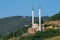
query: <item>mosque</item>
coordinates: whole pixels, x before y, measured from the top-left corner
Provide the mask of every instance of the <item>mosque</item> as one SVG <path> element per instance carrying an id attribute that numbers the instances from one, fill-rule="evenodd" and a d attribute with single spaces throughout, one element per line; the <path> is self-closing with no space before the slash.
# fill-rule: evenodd
<path id="1" fill-rule="evenodd" d="M 34 8 L 32 8 L 32 27 L 30 28 L 28 28 L 28 33 L 34 33 L 38 31 L 41 31 L 42 30 L 41 23 L 41 7 L 39 7 L 39 14 L 38 12 L 39 16 L 39 24 L 35 23 L 34 22 Z"/>

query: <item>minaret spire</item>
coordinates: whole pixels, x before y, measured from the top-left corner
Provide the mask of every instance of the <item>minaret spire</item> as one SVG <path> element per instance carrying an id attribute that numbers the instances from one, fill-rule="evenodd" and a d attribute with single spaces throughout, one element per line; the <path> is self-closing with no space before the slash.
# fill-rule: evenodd
<path id="1" fill-rule="evenodd" d="M 41 6 L 39 6 L 39 29 L 41 32 Z"/>
<path id="2" fill-rule="evenodd" d="M 33 29 L 34 19 L 34 7 L 32 7 L 32 27 Z"/>

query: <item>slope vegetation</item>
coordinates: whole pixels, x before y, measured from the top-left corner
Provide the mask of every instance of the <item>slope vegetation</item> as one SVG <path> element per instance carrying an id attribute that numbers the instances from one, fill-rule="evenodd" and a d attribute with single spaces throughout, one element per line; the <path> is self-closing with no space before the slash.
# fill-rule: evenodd
<path id="1" fill-rule="evenodd" d="M 14 16 L 10 17 L 2 18 L 0 20 L 0 35 L 6 35 L 12 32 L 14 32 L 18 29 L 20 29 L 24 27 L 26 25 L 31 25 L 31 17 L 25 16 L 27 17 L 19 16 Z M 39 20 L 37 19 L 39 18 L 35 17 L 35 21 Z"/>
<path id="2" fill-rule="evenodd" d="M 54 15 L 49 18 L 50 22 L 52 20 L 60 20 L 60 12 Z"/>

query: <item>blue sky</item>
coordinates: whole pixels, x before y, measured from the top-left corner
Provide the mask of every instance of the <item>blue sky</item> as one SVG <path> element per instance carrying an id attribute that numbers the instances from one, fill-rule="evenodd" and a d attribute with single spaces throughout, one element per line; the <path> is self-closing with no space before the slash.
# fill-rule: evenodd
<path id="1" fill-rule="evenodd" d="M 34 7 L 35 15 L 36 16 L 38 16 L 38 11 L 39 5 L 41 5 L 42 15 L 43 16 L 51 16 L 59 12 L 60 12 L 60 0 L 0 0 L 0 18 L 12 16 L 21 16 L 19 15 L 24 16 L 31 16 L 32 6 Z"/>

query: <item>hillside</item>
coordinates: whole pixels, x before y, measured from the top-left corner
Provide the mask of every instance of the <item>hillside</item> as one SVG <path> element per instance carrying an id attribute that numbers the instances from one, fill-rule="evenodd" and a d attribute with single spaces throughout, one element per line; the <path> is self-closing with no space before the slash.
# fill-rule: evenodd
<path id="1" fill-rule="evenodd" d="M 2 19 L 0 19 L 0 23 L 1 25 L 0 25 L 0 33 L 4 33 L 2 35 L 10 34 L 2 38 L 2 40 L 12 40 L 13 39 L 13 36 L 15 40 L 45 40 L 46 39 L 46 40 L 50 40 L 51 39 L 51 40 L 54 40 L 52 38 L 60 40 L 58 38 L 60 38 L 60 37 L 58 37 L 58 35 L 60 35 L 60 29 L 56 30 L 51 29 L 51 30 L 41 31 L 41 32 L 37 32 L 33 35 L 26 34 L 26 36 L 21 36 L 25 34 L 28 28 L 28 27 L 25 27 L 25 25 L 28 25 L 31 26 L 31 17 L 23 17 L 23 16 L 12 16 L 12 17 L 2 18 Z M 37 17 L 35 17 L 35 21 L 38 22 L 38 18 Z M 14 35 L 13 35 L 13 32 L 14 32 Z M 54 23 L 55 21 L 53 22 Z M 58 23 L 59 21 L 58 22 L 56 21 Z M 1 31 L 1 30 L 3 30 Z M 55 37 L 55 36 L 57 36 Z M 11 33 L 11 34 L 10 33 Z M 47 34 L 48 34 L 48 35 Z M 46 35 L 47 35 L 47 36 Z M 58 38 L 57 38 L 58 37 Z"/>
<path id="2" fill-rule="evenodd" d="M 49 21 L 56 20 L 60 20 L 60 12 L 54 15 L 49 18 Z"/>
<path id="3" fill-rule="evenodd" d="M 28 16 L 24 17 L 23 16 L 12 16 L 12 17 L 6 17 L 6 18 L 2 18 L 0 19 L 0 35 L 3 35 L 4 36 L 4 35 L 7 35 L 7 36 L 3 37 L 3 40 L 7 40 L 7 38 L 12 38 L 13 37 L 13 32 L 14 32 L 14 37 L 16 37 L 17 38 L 17 36 L 19 37 L 20 36 L 22 38 L 21 35 L 24 34 L 27 31 L 28 27 L 26 28 L 25 25 L 29 25 L 29 27 L 31 26 L 31 17 L 28 17 Z M 47 18 L 49 18 L 49 17 L 46 17 L 46 16 L 42 17 L 42 24 L 44 21 L 47 21 Z M 38 23 L 38 17 L 35 17 L 35 23 Z M 32 34 L 31 36 L 28 36 L 28 40 L 30 37 L 33 36 Z M 8 34 L 10 34 L 8 35 Z M 45 19 L 45 20 L 44 20 Z M 38 34 L 37 34 L 38 35 Z M 34 35 L 35 36 L 35 35 Z"/>
<path id="4" fill-rule="evenodd" d="M 26 25 L 31 25 L 31 17 L 25 16 L 27 17 L 19 16 L 13 16 L 11 17 L 1 18 L 0 21 L 0 35 L 4 35 L 8 34 L 12 32 L 14 32 L 18 29 L 20 29 L 24 27 Z M 37 19 L 39 18 L 35 17 L 35 21 L 39 20 Z"/>
<path id="5" fill-rule="evenodd" d="M 60 40 L 60 36 L 54 36 L 56 37 L 52 37 L 45 40 Z"/>
<path id="6" fill-rule="evenodd" d="M 42 18 L 44 22 L 49 21 L 47 20 L 51 18 L 48 16 L 43 16 Z"/>
<path id="7" fill-rule="evenodd" d="M 55 29 L 50 29 L 50 30 L 42 31 L 40 32 L 41 31 L 37 32 L 34 35 L 30 35 L 30 36 L 22 36 L 22 37 L 20 37 L 20 40 L 45 40 L 46 39 L 46 40 L 57 36 L 60 36 L 60 29 L 57 29 L 55 30 Z M 60 38 L 60 37 L 59 38 Z M 60 39 L 59 40 L 60 40 Z"/>

